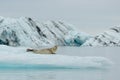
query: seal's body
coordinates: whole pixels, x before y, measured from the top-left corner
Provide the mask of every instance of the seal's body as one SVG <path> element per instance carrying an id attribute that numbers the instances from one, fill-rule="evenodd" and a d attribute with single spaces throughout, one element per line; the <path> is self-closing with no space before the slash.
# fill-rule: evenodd
<path id="1" fill-rule="evenodd" d="M 55 47 L 44 49 L 39 50 L 35 49 L 27 49 L 27 52 L 33 52 L 37 54 L 55 54 L 56 50 L 57 50 L 57 46 L 53 46 Z"/>

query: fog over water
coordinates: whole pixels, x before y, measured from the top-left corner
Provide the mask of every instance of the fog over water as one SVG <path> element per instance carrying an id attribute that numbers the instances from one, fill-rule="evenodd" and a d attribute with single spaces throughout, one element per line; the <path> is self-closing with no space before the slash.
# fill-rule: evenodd
<path id="1" fill-rule="evenodd" d="M 0 0 L 0 12 L 1 10 L 0 16 L 11 17 L 15 17 L 26 16 L 35 18 L 39 20 L 39 21 L 54 20 L 62 20 L 72 24 L 79 28 L 80 31 L 89 32 L 87 33 L 93 34 L 97 34 L 103 31 L 108 29 L 110 27 L 116 26 L 120 24 L 120 8 L 119 10 L 120 4 L 119 6 L 120 1 L 118 0 Z"/>

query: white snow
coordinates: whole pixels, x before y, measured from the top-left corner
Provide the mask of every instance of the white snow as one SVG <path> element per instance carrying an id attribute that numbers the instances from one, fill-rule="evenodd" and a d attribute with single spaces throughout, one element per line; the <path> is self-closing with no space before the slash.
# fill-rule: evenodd
<path id="1" fill-rule="evenodd" d="M 79 39 L 82 39 L 82 34 L 83 34 L 85 33 L 78 32 L 76 28 L 75 30 L 75 27 L 69 24 L 62 21 L 55 21 L 39 22 L 39 21 L 32 18 L 25 17 L 15 18 L 8 18 L 0 17 L 0 44 L 6 44 L 12 46 L 27 46 L 37 48 L 39 48 L 43 46 L 58 45 L 59 45 L 63 46 L 72 44 L 73 45 L 77 45 L 77 43 L 76 42 L 72 43 L 69 43 L 69 44 L 65 42 L 66 40 L 65 36 L 68 36 L 69 31 L 70 32 L 75 32 L 71 34 L 72 38 L 70 37 L 69 36 L 69 40 L 73 40 L 71 39 L 74 38 L 75 34 L 74 36 L 75 33 L 80 33 L 78 40 L 79 42 Z M 89 37 L 87 34 L 85 37 L 84 35 L 85 39 L 89 38 Z"/>
<path id="2" fill-rule="evenodd" d="M 39 68 L 68 68 L 66 69 L 72 68 L 74 69 L 78 68 L 76 69 L 83 68 L 105 68 L 110 66 L 112 62 L 106 58 L 102 57 L 84 57 L 64 55 L 60 55 L 56 54 L 54 55 L 50 54 L 52 55 L 47 55 L 35 54 L 30 52 L 26 52 L 26 48 L 28 47 L 11 47 L 3 45 L 0 45 L 0 68 L 34 68 L 32 69 Z"/>
<path id="3" fill-rule="evenodd" d="M 115 27 L 111 28 L 108 30 L 102 33 L 99 33 L 101 34 L 94 36 L 96 37 L 91 38 L 85 42 L 82 46 L 94 46 L 92 47 L 99 46 L 120 46 L 120 27 Z"/>

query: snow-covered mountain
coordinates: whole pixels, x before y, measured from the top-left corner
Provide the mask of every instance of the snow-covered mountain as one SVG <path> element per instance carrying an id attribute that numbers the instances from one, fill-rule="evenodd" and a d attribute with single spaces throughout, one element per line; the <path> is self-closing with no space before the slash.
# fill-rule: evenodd
<path id="1" fill-rule="evenodd" d="M 110 28 L 109 30 L 102 33 L 86 41 L 82 46 L 120 46 L 120 27 L 112 27 L 114 28 Z"/>
<path id="2" fill-rule="evenodd" d="M 74 46 L 79 45 L 79 46 L 85 42 L 90 36 L 87 34 L 78 32 L 77 29 L 73 28 L 75 27 L 71 25 L 61 21 L 54 21 L 40 22 L 34 19 L 28 17 L 12 18 L 8 18 L 0 17 L 0 44 L 3 44 L 13 46 L 22 46 L 37 47 L 37 48 L 42 46 L 55 45 L 70 45 Z"/>

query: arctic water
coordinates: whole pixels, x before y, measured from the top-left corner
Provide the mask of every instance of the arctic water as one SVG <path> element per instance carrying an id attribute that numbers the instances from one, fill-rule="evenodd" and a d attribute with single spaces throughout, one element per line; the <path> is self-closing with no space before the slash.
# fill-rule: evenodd
<path id="1" fill-rule="evenodd" d="M 16 69 L 4 70 L 0 69 L 0 80 L 119 80 L 120 78 L 119 73 L 120 75 L 120 62 L 119 64 L 120 58 L 119 59 L 120 53 L 119 55 L 120 51 L 120 48 L 118 47 L 60 47 L 57 52 L 57 54 L 63 55 L 78 56 L 82 57 L 91 56 L 104 57 L 110 59 L 113 63 L 113 64 L 110 68 L 106 69 L 86 69 L 88 68 L 80 69 Z"/>

